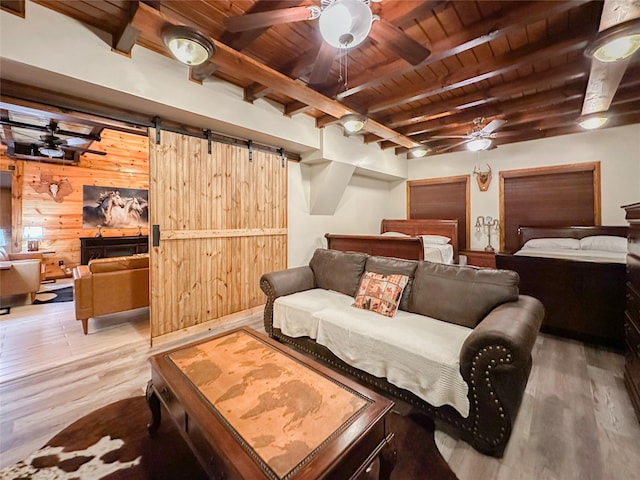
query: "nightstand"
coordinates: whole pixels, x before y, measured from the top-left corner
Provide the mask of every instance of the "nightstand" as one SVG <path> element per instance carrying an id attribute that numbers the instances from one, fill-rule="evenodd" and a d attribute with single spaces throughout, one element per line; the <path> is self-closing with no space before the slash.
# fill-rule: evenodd
<path id="1" fill-rule="evenodd" d="M 467 258 L 467 264 L 469 265 L 486 268 L 496 268 L 495 252 L 491 252 L 482 250 L 461 250 L 458 255 L 465 255 Z"/>

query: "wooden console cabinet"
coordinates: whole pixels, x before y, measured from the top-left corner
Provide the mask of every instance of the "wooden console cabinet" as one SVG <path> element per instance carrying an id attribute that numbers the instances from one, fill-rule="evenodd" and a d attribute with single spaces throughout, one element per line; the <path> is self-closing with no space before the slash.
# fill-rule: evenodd
<path id="1" fill-rule="evenodd" d="M 640 202 L 622 207 L 626 210 L 626 218 L 629 222 L 627 266 L 626 307 L 624 325 L 626 355 L 625 359 L 624 382 L 639 421 L 640 421 Z"/>
<path id="2" fill-rule="evenodd" d="M 145 253 L 148 253 L 148 236 L 142 236 L 118 237 L 88 237 L 80 238 L 81 244 L 81 264 L 87 265 L 90 260 L 100 258 L 123 256 Z"/>
<path id="3" fill-rule="evenodd" d="M 461 250 L 458 254 L 467 256 L 467 264 L 474 266 L 488 268 L 496 268 L 495 252 L 492 252 L 480 250 Z"/>

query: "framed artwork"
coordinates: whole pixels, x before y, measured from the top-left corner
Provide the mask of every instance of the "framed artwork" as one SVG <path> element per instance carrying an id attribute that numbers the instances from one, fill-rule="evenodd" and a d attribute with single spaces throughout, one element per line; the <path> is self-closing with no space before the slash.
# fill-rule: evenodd
<path id="1" fill-rule="evenodd" d="M 148 189 L 138 189 L 83 185 L 83 210 L 82 214 L 83 228 L 136 228 L 148 224 Z"/>

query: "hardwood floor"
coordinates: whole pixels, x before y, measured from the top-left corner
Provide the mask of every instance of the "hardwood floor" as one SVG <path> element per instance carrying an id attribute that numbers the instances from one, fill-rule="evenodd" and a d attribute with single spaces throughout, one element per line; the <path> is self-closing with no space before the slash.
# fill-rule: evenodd
<path id="1" fill-rule="evenodd" d="M 440 450 L 460 480 L 494 479 L 498 480 L 531 479 L 569 480 L 574 479 L 636 479 L 640 470 L 640 425 L 634 414 L 622 381 L 623 355 L 546 335 L 540 335 L 535 346 L 533 368 L 513 434 L 503 458 L 497 459 L 479 454 L 466 444 L 438 431 L 435 436 Z M 95 409 L 120 399 L 143 394 L 150 372 L 147 359 L 152 354 L 199 338 L 193 336 L 180 341 L 151 348 L 148 339 L 148 309 L 143 309 L 90 321 L 90 335 L 83 335 L 81 325 L 74 319 L 73 302 L 14 308 L 11 314 L 0 318 L 0 468 L 11 464 L 40 447 L 61 429 Z M 263 331 L 261 314 L 254 314 L 222 326 L 208 335 L 244 324 Z"/>

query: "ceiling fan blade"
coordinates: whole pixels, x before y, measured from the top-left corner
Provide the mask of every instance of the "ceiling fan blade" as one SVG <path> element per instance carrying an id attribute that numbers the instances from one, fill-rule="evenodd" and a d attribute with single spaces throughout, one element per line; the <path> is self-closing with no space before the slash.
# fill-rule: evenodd
<path id="1" fill-rule="evenodd" d="M 472 140 L 467 139 L 460 142 L 457 142 L 453 144 L 437 150 L 438 153 L 442 153 L 453 149 L 457 147 L 465 144 L 470 142 Z"/>
<path id="2" fill-rule="evenodd" d="M 491 133 L 502 126 L 506 121 L 507 120 L 499 119 L 494 119 L 488 124 L 480 130 L 481 135 L 482 134 L 489 134 Z"/>
<path id="3" fill-rule="evenodd" d="M 311 85 L 317 85 L 322 84 L 327 80 L 331 67 L 336 55 L 337 49 L 326 42 L 322 41 L 311 72 L 308 83 Z"/>
<path id="4" fill-rule="evenodd" d="M 428 141 L 434 140 L 451 139 L 470 139 L 469 135 L 447 135 L 443 136 L 435 136 L 429 137 Z"/>
<path id="5" fill-rule="evenodd" d="M 275 25 L 312 19 L 312 9 L 302 6 L 275 10 L 228 17 L 223 20 L 225 27 L 232 32 L 239 32 L 268 27 Z"/>
<path id="6" fill-rule="evenodd" d="M 373 22 L 370 34 L 377 42 L 387 46 L 399 56 L 412 65 L 417 65 L 423 62 L 431 53 L 431 51 L 416 41 L 397 27 L 386 21 L 381 19 Z"/>

